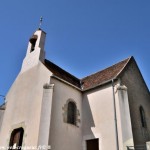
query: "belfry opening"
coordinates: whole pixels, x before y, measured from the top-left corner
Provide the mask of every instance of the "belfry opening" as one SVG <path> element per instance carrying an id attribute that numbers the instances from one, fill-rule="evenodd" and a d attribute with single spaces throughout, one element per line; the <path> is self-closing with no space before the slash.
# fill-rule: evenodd
<path id="1" fill-rule="evenodd" d="M 36 42 L 38 37 L 37 35 L 33 35 L 30 39 L 31 40 L 29 40 L 31 44 L 31 48 L 30 52 L 33 52 L 35 49 Z"/>

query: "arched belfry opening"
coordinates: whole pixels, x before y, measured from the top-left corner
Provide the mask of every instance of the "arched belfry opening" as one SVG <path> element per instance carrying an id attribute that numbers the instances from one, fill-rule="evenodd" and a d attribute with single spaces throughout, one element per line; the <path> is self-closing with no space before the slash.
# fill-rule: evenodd
<path id="1" fill-rule="evenodd" d="M 26 55 L 23 61 L 21 72 L 23 72 L 33 67 L 34 66 L 35 66 L 40 62 L 38 61 L 44 62 L 45 60 L 45 52 L 44 47 L 45 43 L 46 33 L 42 30 L 36 30 L 34 34 L 33 33 L 30 39 L 29 37 L 29 39 Z"/>
<path id="2" fill-rule="evenodd" d="M 38 38 L 38 36 L 37 35 L 33 35 L 30 39 L 31 40 L 29 40 L 31 45 L 31 49 L 30 52 L 33 52 L 35 49 L 36 42 Z"/>

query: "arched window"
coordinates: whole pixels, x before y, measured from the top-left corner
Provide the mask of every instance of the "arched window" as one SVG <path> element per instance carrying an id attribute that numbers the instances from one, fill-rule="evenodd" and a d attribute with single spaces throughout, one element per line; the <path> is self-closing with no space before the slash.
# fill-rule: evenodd
<path id="1" fill-rule="evenodd" d="M 139 111 L 140 109 L 140 114 L 142 127 L 146 128 L 146 121 L 145 114 L 144 110 L 142 106 L 140 106 Z"/>
<path id="2" fill-rule="evenodd" d="M 10 146 L 9 150 L 12 149 L 12 146 L 14 150 L 21 150 L 22 148 L 21 149 L 23 139 L 24 129 L 22 128 L 17 128 L 19 129 L 14 129 L 11 134 L 9 145 Z"/>
<path id="3" fill-rule="evenodd" d="M 31 48 L 30 52 L 34 51 L 37 39 L 38 38 L 37 35 L 34 35 L 30 38 Z"/>
<path id="4" fill-rule="evenodd" d="M 77 112 L 76 108 L 77 110 L 76 105 L 75 103 L 70 101 L 68 104 L 67 113 L 67 123 L 69 123 L 75 125 L 76 125 L 76 110 Z"/>

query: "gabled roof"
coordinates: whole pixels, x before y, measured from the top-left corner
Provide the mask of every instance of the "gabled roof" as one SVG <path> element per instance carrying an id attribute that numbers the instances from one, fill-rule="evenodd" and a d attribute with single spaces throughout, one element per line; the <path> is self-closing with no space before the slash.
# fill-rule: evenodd
<path id="1" fill-rule="evenodd" d="M 128 63 L 129 61 L 132 57 L 128 58 L 122 61 L 107 68 L 98 72 L 88 76 L 82 79 L 81 78 L 83 85 L 83 89 L 89 89 L 102 84 L 105 83 L 106 83 L 106 82 L 118 77 L 119 74 L 120 76 L 120 74 Z"/>
<path id="2" fill-rule="evenodd" d="M 62 79 L 79 88 L 81 87 L 80 84 L 80 79 L 77 78 L 61 68 L 55 64 L 50 61 L 45 59 L 45 65 L 53 74 L 61 79 Z"/>
<path id="3" fill-rule="evenodd" d="M 113 79 L 118 77 L 122 72 L 128 63 L 133 57 L 130 57 L 114 65 L 103 70 L 88 76 L 82 79 L 79 79 L 69 73 L 61 68 L 50 61 L 45 59 L 45 63 L 44 63 L 47 68 L 56 76 L 61 79 L 64 80 L 69 83 L 78 88 L 85 90 L 93 88 L 97 86 L 105 83 Z"/>

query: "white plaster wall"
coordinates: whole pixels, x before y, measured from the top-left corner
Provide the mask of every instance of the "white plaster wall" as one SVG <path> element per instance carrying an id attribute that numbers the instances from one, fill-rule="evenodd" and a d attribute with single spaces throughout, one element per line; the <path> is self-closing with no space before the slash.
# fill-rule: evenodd
<path id="1" fill-rule="evenodd" d="M 52 109 L 51 125 L 49 126 L 51 127 L 50 132 L 50 138 L 49 143 L 51 146 L 52 150 L 83 150 L 82 145 L 82 96 L 81 92 L 74 88 L 68 85 L 53 78 L 51 78 L 51 84 L 54 84 L 53 98 Z M 72 99 L 76 102 L 77 106 L 78 111 L 79 109 L 81 124 L 80 122 L 79 127 L 66 123 L 63 120 L 63 115 L 64 111 L 63 108 L 66 103 L 68 99 Z"/>
<path id="2" fill-rule="evenodd" d="M 0 131 L 1 129 L 2 122 L 3 120 L 4 110 L 0 110 Z"/>
<path id="3" fill-rule="evenodd" d="M 117 115 L 118 128 L 119 142 L 119 149 L 122 150 L 126 150 L 127 148 L 127 146 L 132 146 L 134 145 L 133 141 L 133 137 L 131 124 L 130 109 L 129 111 L 128 95 L 127 88 L 124 86 L 120 86 L 119 84 L 114 87 L 116 87 L 115 94 L 116 105 Z"/>
<path id="4" fill-rule="evenodd" d="M 24 134 L 23 145 L 28 146 L 37 146 L 38 142 L 39 131 L 40 121 L 41 110 L 43 91 L 43 86 L 45 83 L 49 83 L 50 79 L 50 73 L 40 61 L 36 66 L 23 73 L 20 73 L 9 91 L 6 97 L 7 105 L 7 107 L 5 111 L 3 122 L 0 134 L 0 145 L 3 146 L 7 146 L 9 143 L 11 131 L 15 128 L 17 128 L 21 126 L 24 128 Z"/>
<path id="5" fill-rule="evenodd" d="M 84 150 L 86 150 L 86 143 L 85 141 L 90 139 L 99 138 L 99 150 L 116 150 L 115 128 L 114 117 L 113 97 L 112 89 L 111 85 L 107 86 L 104 86 L 100 88 L 94 89 L 84 93 L 83 98 L 83 123 L 83 128 L 82 126 L 83 132 L 83 142 Z"/>
<path id="6" fill-rule="evenodd" d="M 148 142 L 150 141 L 146 142 L 146 146 L 147 150 L 150 150 L 150 142 Z"/>
<path id="7" fill-rule="evenodd" d="M 49 145 L 48 146 L 49 138 L 49 132 L 50 128 L 51 116 L 52 100 L 53 94 L 53 89 L 54 85 L 52 84 L 45 84 L 43 88 L 43 95 L 42 102 L 41 115 L 40 122 L 39 135 L 38 144 L 39 146 L 43 146 L 48 147 Z"/>

